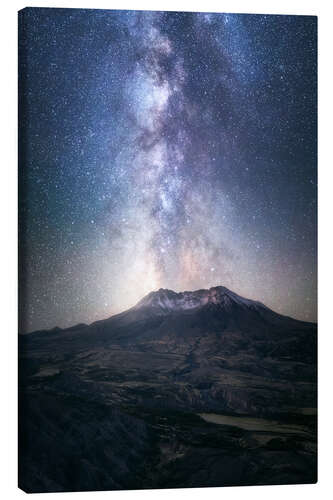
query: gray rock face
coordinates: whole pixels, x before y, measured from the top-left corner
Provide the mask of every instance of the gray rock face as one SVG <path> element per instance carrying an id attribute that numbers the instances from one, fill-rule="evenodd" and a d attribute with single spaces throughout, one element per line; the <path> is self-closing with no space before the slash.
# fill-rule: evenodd
<path id="1" fill-rule="evenodd" d="M 314 482 L 316 478 L 316 325 L 297 321 L 277 314 L 258 302 L 245 299 L 222 286 L 209 289 L 179 293 L 163 289 L 149 294 L 128 311 L 91 325 L 80 325 L 64 330 L 59 329 L 20 336 L 20 487 L 29 492 L 204 486 Z M 206 421 L 197 414 L 213 414 L 229 416 L 228 425 L 217 424 L 219 417 Z M 253 431 L 241 423 L 250 418 L 260 419 Z"/>

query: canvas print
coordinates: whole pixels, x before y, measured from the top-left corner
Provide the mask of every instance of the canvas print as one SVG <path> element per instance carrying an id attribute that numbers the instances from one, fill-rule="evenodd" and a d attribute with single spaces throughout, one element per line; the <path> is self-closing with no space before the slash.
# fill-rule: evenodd
<path id="1" fill-rule="evenodd" d="M 317 479 L 317 214 L 317 19 L 311 16 L 36 8 L 19 11 L 19 487 L 27 492 L 52 492 L 315 483 Z"/>

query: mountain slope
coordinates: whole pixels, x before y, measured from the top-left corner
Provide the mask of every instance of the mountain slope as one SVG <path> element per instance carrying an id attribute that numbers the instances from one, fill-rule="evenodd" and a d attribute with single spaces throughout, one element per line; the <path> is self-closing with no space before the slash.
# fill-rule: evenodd
<path id="1" fill-rule="evenodd" d="M 55 450 L 51 461 L 53 466 L 60 457 L 68 465 L 67 454 L 73 459 L 73 439 L 67 436 L 61 451 L 53 439 L 61 439 L 61 425 L 67 427 L 73 419 L 82 449 L 74 456 L 85 461 L 76 489 L 110 489 L 175 486 L 271 483 L 288 482 L 311 482 L 315 476 L 315 418 L 312 414 L 316 406 L 316 325 L 281 316 L 260 303 L 242 298 L 223 286 L 210 289 L 179 293 L 163 289 L 150 293 L 129 310 L 105 320 L 61 330 L 57 329 L 20 336 L 20 361 L 21 409 L 25 426 L 24 434 L 35 435 L 37 421 L 41 431 L 36 443 L 37 454 L 22 439 L 23 470 L 37 470 L 40 453 L 53 445 Z M 38 476 L 32 480 L 25 474 L 25 489 L 31 491 L 66 491 L 70 489 L 70 478 L 48 466 L 41 486 Z M 140 437 L 137 446 L 132 432 L 124 430 L 119 438 L 119 457 L 114 456 L 111 448 L 101 454 L 99 447 L 115 437 L 111 421 L 117 426 L 122 417 L 138 429 Z M 220 465 L 214 465 L 214 480 L 207 469 L 198 482 L 193 470 L 198 459 L 207 460 L 216 453 L 215 440 L 220 443 Z M 297 462 L 297 471 L 269 475 L 260 464 L 270 460 L 273 452 L 275 463 Z M 109 429 L 96 446 L 95 455 L 86 458 L 87 437 L 101 426 Z M 250 419 L 263 419 L 281 423 L 281 427 L 263 423 L 261 431 L 252 432 L 238 423 Z M 235 427 L 203 422 L 197 414 L 219 414 L 210 421 L 217 422 L 224 414 L 235 420 Z M 243 442 L 248 454 L 254 448 L 251 467 L 243 478 L 232 476 L 245 468 Z M 279 440 L 278 450 L 265 449 L 266 444 L 275 439 Z M 182 455 L 186 458 L 176 475 L 174 468 Z M 150 473 L 152 467 L 160 467 L 160 472 Z M 225 463 L 233 464 L 229 471 Z M 131 482 L 125 470 L 130 470 Z M 91 408 L 97 408 L 95 417 Z M 53 412 L 47 411 L 52 404 Z"/>

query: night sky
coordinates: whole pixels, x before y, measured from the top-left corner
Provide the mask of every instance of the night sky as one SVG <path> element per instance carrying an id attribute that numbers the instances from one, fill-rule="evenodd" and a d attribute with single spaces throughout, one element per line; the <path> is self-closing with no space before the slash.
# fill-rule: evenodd
<path id="1" fill-rule="evenodd" d="M 244 15 L 29 8 L 20 13 L 20 212 L 20 267 L 21 331 L 93 322 L 129 308 L 149 292 L 160 287 L 180 291 L 223 285 L 243 296 L 259 300 L 276 311 L 300 319 L 316 321 L 317 146 L 316 141 L 316 17 L 299 16 Z"/>

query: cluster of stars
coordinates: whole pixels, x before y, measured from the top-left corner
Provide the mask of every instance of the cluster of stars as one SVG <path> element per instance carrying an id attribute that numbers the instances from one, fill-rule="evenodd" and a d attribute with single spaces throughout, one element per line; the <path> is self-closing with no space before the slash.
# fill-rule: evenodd
<path id="1" fill-rule="evenodd" d="M 257 299 L 278 312 L 309 321 L 316 321 L 316 21 L 314 17 L 28 8 L 20 12 L 20 142 L 21 321 L 22 332 L 97 320 L 128 308 L 152 290 L 162 287 L 179 291 L 223 285 L 244 296 Z"/>

